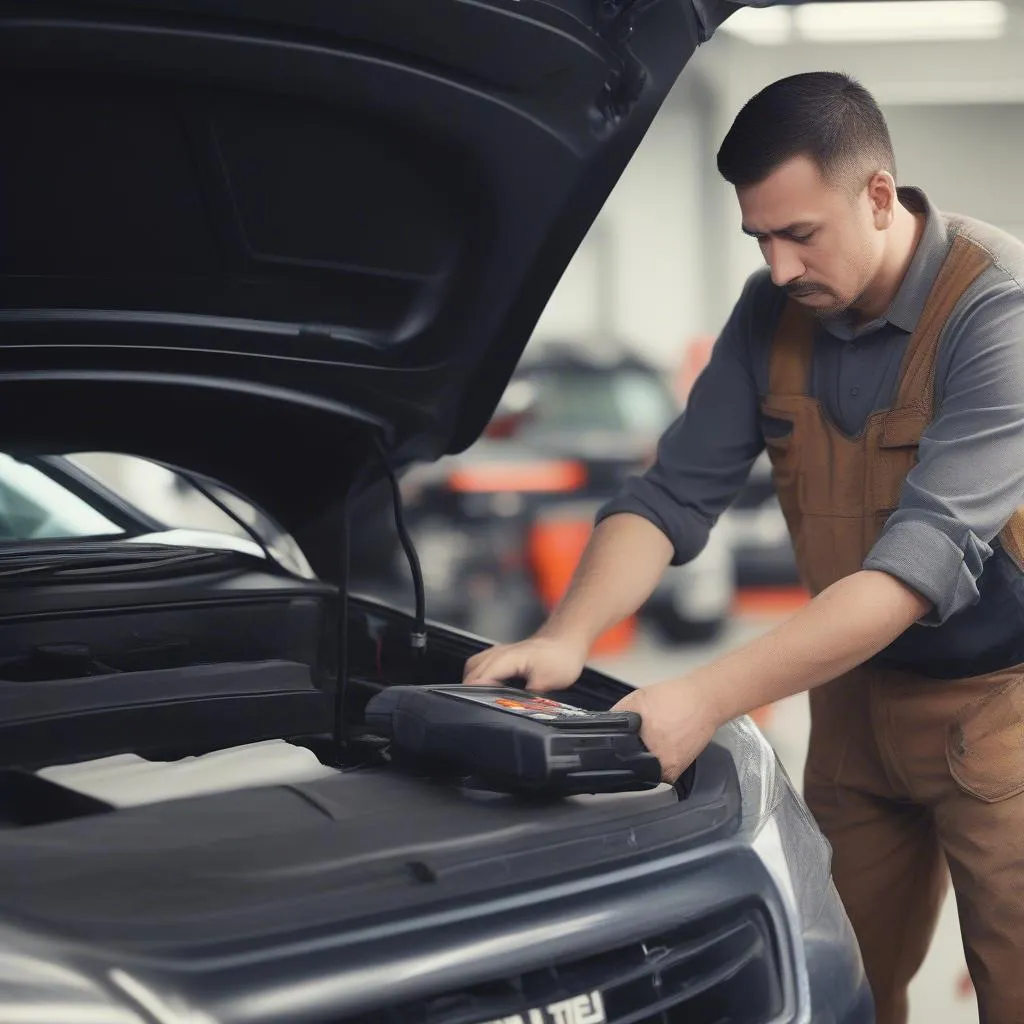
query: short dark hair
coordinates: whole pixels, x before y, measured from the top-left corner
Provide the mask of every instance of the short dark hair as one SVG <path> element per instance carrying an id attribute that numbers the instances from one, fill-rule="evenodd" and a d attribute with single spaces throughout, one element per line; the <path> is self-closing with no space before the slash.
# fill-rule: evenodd
<path id="1" fill-rule="evenodd" d="M 831 181 L 863 171 L 885 170 L 896 177 L 896 166 L 889 132 L 884 116 L 871 94 L 849 75 L 833 72 L 815 72 L 789 76 L 766 87 L 746 103 L 735 119 L 718 152 L 717 165 L 724 179 L 738 188 L 761 183 L 782 164 L 800 155 L 814 161 L 823 175 Z"/>

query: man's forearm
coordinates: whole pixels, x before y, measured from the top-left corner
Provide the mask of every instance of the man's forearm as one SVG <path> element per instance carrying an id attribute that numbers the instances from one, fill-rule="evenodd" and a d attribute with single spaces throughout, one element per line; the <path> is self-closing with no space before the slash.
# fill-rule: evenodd
<path id="1" fill-rule="evenodd" d="M 673 550 L 671 543 L 662 531 L 642 517 L 628 512 L 608 517 L 598 525 L 586 549 L 567 592 L 540 631 L 541 635 L 568 639 L 588 649 L 605 630 L 636 611 L 650 596 L 672 558 Z"/>
<path id="2" fill-rule="evenodd" d="M 930 609 L 930 603 L 894 577 L 882 572 L 861 571 L 832 585 L 786 622 L 750 643 L 692 673 L 688 681 L 701 689 L 715 711 L 715 718 L 722 723 L 769 703 L 818 686 L 839 676 L 879 653 Z"/>

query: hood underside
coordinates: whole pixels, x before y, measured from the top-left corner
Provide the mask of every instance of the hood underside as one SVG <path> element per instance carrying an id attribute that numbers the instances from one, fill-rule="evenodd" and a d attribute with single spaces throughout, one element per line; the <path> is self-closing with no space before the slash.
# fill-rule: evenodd
<path id="1" fill-rule="evenodd" d="M 372 461 L 369 430 L 379 430 L 398 464 L 462 450 L 482 431 L 557 281 L 695 47 L 734 5 L 683 0 L 240 0 L 118 0 L 64 3 L 0 2 L 0 97 L 6 152 L 0 177 L 0 443 L 12 451 L 112 450 L 132 453 L 202 472 L 241 490 L 297 531 L 358 482 Z"/>

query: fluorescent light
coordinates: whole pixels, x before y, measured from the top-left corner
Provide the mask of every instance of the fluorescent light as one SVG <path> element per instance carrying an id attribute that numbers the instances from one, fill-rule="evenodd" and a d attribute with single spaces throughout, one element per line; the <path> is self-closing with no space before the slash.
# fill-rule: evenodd
<path id="1" fill-rule="evenodd" d="M 721 26 L 722 30 L 747 42 L 759 45 L 776 45 L 789 42 L 792 31 L 792 20 L 790 10 L 784 7 L 763 8 L 742 7 L 730 16 Z"/>
<path id="2" fill-rule="evenodd" d="M 872 42 L 879 41 L 900 42 L 950 40 L 989 40 L 1002 36 L 1008 14 L 1001 0 L 867 0 L 863 2 L 842 2 L 804 4 L 793 11 L 796 26 L 801 37 L 810 42 Z"/>
<path id="3" fill-rule="evenodd" d="M 758 45 L 776 45 L 803 41 L 815 43 L 913 42 L 952 40 L 992 40 L 1001 37 L 1006 28 L 1007 10 L 1002 0 L 867 0 L 860 2 L 835 1 L 831 2 L 810 2 L 791 8 L 785 6 L 766 8 L 742 7 L 722 24 L 721 30 L 746 42 Z"/>

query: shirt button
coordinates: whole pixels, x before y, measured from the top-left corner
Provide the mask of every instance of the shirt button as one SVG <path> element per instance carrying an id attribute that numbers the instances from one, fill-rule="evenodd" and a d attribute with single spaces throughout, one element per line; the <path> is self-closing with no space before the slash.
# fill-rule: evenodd
<path id="1" fill-rule="evenodd" d="M 850 392 L 851 397 L 856 397 L 860 394 L 860 389 L 857 385 L 853 387 L 851 387 Z"/>

